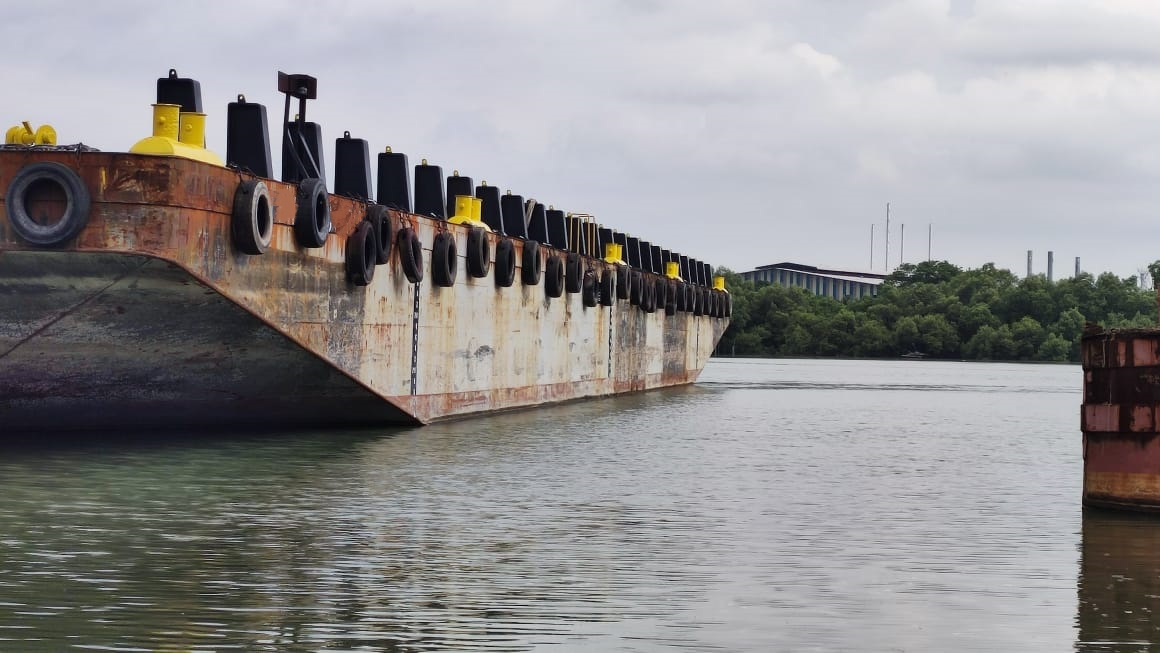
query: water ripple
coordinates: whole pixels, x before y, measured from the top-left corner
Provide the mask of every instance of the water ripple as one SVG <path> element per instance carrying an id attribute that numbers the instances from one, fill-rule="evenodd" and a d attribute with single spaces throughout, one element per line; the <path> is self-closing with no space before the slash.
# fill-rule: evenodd
<path id="1" fill-rule="evenodd" d="M 697 386 L 405 430 L 197 436 L 9 447 L 0 458 L 0 650 L 203 651 L 604 651 L 1063 650 L 1077 645 L 1078 496 L 1077 367 L 864 361 L 716 361 Z M 1104 642 L 1108 633 L 1088 625 L 1083 636 Z M 1093 567 L 1091 588 L 1104 577 Z"/>

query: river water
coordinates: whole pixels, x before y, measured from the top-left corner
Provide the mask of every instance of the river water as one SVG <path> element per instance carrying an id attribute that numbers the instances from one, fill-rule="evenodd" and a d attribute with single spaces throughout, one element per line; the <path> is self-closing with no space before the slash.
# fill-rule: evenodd
<path id="1" fill-rule="evenodd" d="M 1143 651 L 1160 642 L 1151 614 L 1160 608 L 1160 522 L 1081 511 L 1080 369 L 1070 366 L 891 361 L 713 360 L 696 386 L 404 430 L 234 435 L 218 433 L 5 445 L 0 454 L 0 651 L 228 651 Z"/>

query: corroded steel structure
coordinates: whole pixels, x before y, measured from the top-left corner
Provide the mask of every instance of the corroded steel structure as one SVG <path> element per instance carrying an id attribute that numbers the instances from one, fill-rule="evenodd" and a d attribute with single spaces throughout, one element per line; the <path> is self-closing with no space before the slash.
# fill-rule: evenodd
<path id="1" fill-rule="evenodd" d="M 28 146 L 0 150 L 0 194 L 30 165 L 53 161 L 73 172 L 92 198 L 82 230 L 64 242 L 47 246 L 30 243 L 15 230 L 6 205 L 0 202 L 0 426 L 1 430 L 224 424 L 273 425 L 415 423 L 694 382 L 728 324 L 725 292 L 703 285 L 693 289 L 704 310 L 646 311 L 624 298 L 590 307 L 578 291 L 549 298 L 543 286 L 520 283 L 525 239 L 513 238 L 519 268 L 512 287 L 497 286 L 494 267 L 485 277 L 469 276 L 465 259 L 471 226 L 391 210 L 391 239 L 405 226 L 417 232 L 428 269 L 437 233 L 455 238 L 459 273 L 450 288 L 433 285 L 429 268 L 425 280 L 411 284 L 400 269 L 400 247 L 395 247 L 367 286 L 352 284 L 345 263 L 347 241 L 367 215 L 368 203 L 327 194 L 332 223 L 322 247 L 305 248 L 295 240 L 296 185 L 266 179 L 273 225 L 269 248 L 259 256 L 240 252 L 230 230 L 237 188 L 253 176 L 235 169 L 177 157 Z M 28 200 L 50 215 L 68 201 L 51 188 L 30 188 Z M 625 269 L 599 258 L 581 256 L 583 272 L 598 279 Z M 672 283 L 663 276 L 643 272 L 644 285 Z M 536 265 L 563 252 L 543 246 Z M 488 232 L 489 253 L 504 236 Z"/>
<path id="2" fill-rule="evenodd" d="M 1160 329 L 1107 330 L 1094 327 L 1085 332 L 1082 342 L 1084 392 L 1081 420 L 1084 468 L 1083 501 L 1085 505 L 1144 511 L 1160 511 Z"/>

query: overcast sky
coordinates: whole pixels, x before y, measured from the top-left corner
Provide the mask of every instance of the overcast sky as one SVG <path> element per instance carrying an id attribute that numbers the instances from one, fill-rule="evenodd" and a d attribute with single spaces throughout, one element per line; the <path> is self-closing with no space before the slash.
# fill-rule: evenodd
<path id="1" fill-rule="evenodd" d="M 311 104 L 308 117 L 321 123 L 330 148 L 343 131 L 408 154 L 570 211 L 593 213 L 602 223 L 738 272 L 781 260 L 842 269 L 869 270 L 871 224 L 875 224 L 874 269 L 884 269 L 886 203 L 891 203 L 890 266 L 926 259 L 928 225 L 933 233 L 931 255 L 968 268 L 991 262 L 1023 275 L 1029 248 L 1041 273 L 1053 249 L 1056 277 L 1070 276 L 1077 256 L 1086 271 L 1131 275 L 1160 256 L 1160 3 L 1153 0 L 618 0 L 350 0 L 342 2 L 154 2 L 38 0 L 6 4 L 0 50 L 0 106 L 5 124 L 52 122 L 64 143 L 82 141 L 105 150 L 124 150 L 149 131 L 155 80 L 172 68 L 201 81 L 209 122 L 209 146 L 224 154 L 225 105 L 239 93 L 268 106 L 273 124 L 282 118 L 276 71 L 308 73 L 319 78 L 319 99 Z"/>

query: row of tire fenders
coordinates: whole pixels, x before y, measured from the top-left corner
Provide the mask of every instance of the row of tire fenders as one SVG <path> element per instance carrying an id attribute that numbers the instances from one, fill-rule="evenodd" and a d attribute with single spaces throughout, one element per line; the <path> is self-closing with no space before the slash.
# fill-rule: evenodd
<path id="1" fill-rule="evenodd" d="M 603 260 L 594 265 L 576 252 L 560 252 L 523 238 L 519 277 L 523 286 L 543 285 L 546 297 L 553 300 L 567 293 L 580 293 L 585 307 L 610 306 L 625 299 L 648 314 L 663 310 L 667 316 L 682 312 L 721 318 L 731 317 L 732 301 L 728 291 L 687 283 L 676 277 L 658 275 Z M 410 283 L 421 283 L 425 277 L 423 248 L 416 230 L 406 225 L 396 230 L 390 211 L 385 205 L 368 204 L 365 218 L 346 239 L 345 264 L 347 278 L 356 286 L 368 286 L 373 279 L 376 267 L 390 263 L 392 246 L 397 248 L 400 268 Z M 236 248 L 247 255 L 265 254 L 271 243 L 274 219 L 268 186 L 260 179 L 243 179 L 236 189 L 231 219 L 231 232 Z M 517 257 L 514 237 L 500 236 L 493 251 L 486 227 L 465 225 L 468 229 L 465 258 L 468 275 L 475 278 L 487 277 L 494 263 L 494 279 L 497 287 L 513 287 L 517 274 Z M 329 199 L 323 179 L 309 178 L 298 183 L 293 229 L 297 243 L 304 248 L 322 248 L 331 229 Z M 445 228 L 436 233 L 431 246 L 430 280 L 437 287 L 451 287 L 456 283 L 459 258 L 455 236 Z M 543 267 L 541 249 L 548 251 Z"/>

